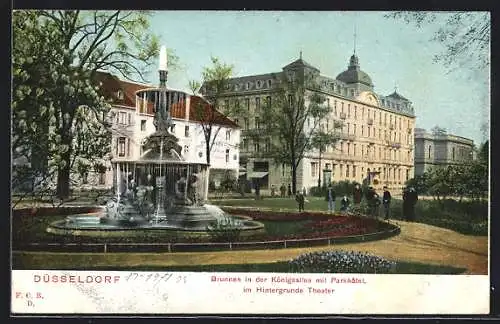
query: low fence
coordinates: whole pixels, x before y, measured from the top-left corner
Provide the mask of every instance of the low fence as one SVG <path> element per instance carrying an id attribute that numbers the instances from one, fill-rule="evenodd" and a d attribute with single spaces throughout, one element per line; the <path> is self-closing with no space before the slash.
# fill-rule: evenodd
<path id="1" fill-rule="evenodd" d="M 368 234 L 340 237 L 330 237 L 271 241 L 249 242 L 208 243 L 104 243 L 32 243 L 18 244 L 12 249 L 15 251 L 34 251 L 57 252 L 80 252 L 107 253 L 132 252 L 143 253 L 147 252 L 154 253 L 166 252 L 170 253 L 175 252 L 199 252 L 241 250 L 276 249 L 289 248 L 295 248 L 317 246 L 327 246 L 337 244 L 341 244 L 363 242 L 383 239 L 391 237 L 400 233 L 400 227 L 391 224 L 388 230 Z"/>

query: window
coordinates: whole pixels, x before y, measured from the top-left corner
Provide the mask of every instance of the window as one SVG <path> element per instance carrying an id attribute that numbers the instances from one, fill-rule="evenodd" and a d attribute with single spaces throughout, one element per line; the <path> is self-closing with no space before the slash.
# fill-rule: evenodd
<path id="1" fill-rule="evenodd" d="M 348 104 L 348 113 L 347 117 L 350 118 L 351 114 L 350 104 Z"/>
<path id="2" fill-rule="evenodd" d="M 255 117 L 255 128 L 259 129 L 260 127 L 260 121 L 259 117 Z"/>
<path id="3" fill-rule="evenodd" d="M 131 121 L 131 115 L 132 114 L 128 113 L 128 123 L 126 124 L 131 125 L 132 124 Z"/>
<path id="4" fill-rule="evenodd" d="M 246 90 L 249 90 L 251 85 L 250 82 L 247 82 L 246 86 Z"/>
<path id="5" fill-rule="evenodd" d="M 249 139 L 245 138 L 243 140 L 243 148 L 246 152 L 248 149 L 248 140 Z"/>
<path id="6" fill-rule="evenodd" d="M 357 108 L 358 107 L 354 106 L 354 116 L 355 120 L 357 117 Z"/>
<path id="7" fill-rule="evenodd" d="M 327 107 L 330 108 L 330 100 L 331 99 L 327 98 Z"/>
<path id="8" fill-rule="evenodd" d="M 265 141 L 265 151 L 268 152 L 271 150 L 271 143 L 269 138 L 266 138 Z"/>
<path id="9" fill-rule="evenodd" d="M 311 162 L 311 177 L 315 177 L 317 176 L 317 172 L 316 171 L 318 163 L 316 162 Z"/>
<path id="10" fill-rule="evenodd" d="M 288 102 L 289 106 L 293 106 L 293 97 L 294 96 L 290 95 L 288 97 Z"/>
<path id="11" fill-rule="evenodd" d="M 347 134 L 350 134 L 350 123 L 347 123 Z"/>
<path id="12" fill-rule="evenodd" d="M 184 154 L 188 154 L 189 150 L 189 146 L 187 145 L 185 145 L 184 148 Z"/>
<path id="13" fill-rule="evenodd" d="M 255 152 L 259 152 L 260 150 L 260 146 L 258 141 L 254 141 L 254 150 Z"/>
<path id="14" fill-rule="evenodd" d="M 343 154 L 344 150 L 344 143 L 342 142 L 340 142 L 341 154 Z"/>
<path id="15" fill-rule="evenodd" d="M 125 156 L 125 144 L 126 138 L 124 137 L 120 137 L 118 141 L 118 156 L 122 157 Z"/>
<path id="16" fill-rule="evenodd" d="M 455 149 L 453 146 L 452 151 L 452 160 L 455 160 Z"/>
<path id="17" fill-rule="evenodd" d="M 259 81 L 261 80 L 257 81 L 257 87 L 260 88 L 261 86 L 261 81 Z"/>
<path id="18" fill-rule="evenodd" d="M 270 108 L 271 108 L 272 101 L 271 96 L 267 96 L 266 99 L 267 107 Z"/>
<path id="19" fill-rule="evenodd" d="M 234 118 L 234 122 L 239 125 L 239 121 L 238 118 Z"/>
<path id="20" fill-rule="evenodd" d="M 239 109 L 240 105 L 240 101 L 238 99 L 234 99 L 234 105 L 236 109 Z"/>
<path id="21" fill-rule="evenodd" d="M 368 135 L 366 136 L 370 137 L 371 131 L 371 130 L 370 126 L 367 127 L 368 131 Z"/>
<path id="22" fill-rule="evenodd" d="M 337 102 L 338 101 L 334 100 L 334 115 L 337 116 Z"/>
<path id="23" fill-rule="evenodd" d="M 118 90 L 117 93 L 117 97 L 119 100 L 123 100 L 124 99 L 124 95 L 122 90 Z"/>
<path id="24" fill-rule="evenodd" d="M 245 104 L 247 108 L 248 112 L 250 109 L 250 99 L 248 98 L 245 99 Z"/>
<path id="25" fill-rule="evenodd" d="M 341 163 L 339 166 L 339 171 L 341 177 L 343 173 L 343 166 Z"/>
<path id="26" fill-rule="evenodd" d="M 361 128 L 362 132 L 362 136 L 364 136 L 364 125 L 362 125 Z"/>
<path id="27" fill-rule="evenodd" d="M 141 125 L 140 127 L 141 131 L 145 131 L 146 129 L 146 120 L 141 120 Z"/>
<path id="28" fill-rule="evenodd" d="M 365 108 L 363 107 L 362 107 L 362 120 L 364 117 Z"/>
<path id="29" fill-rule="evenodd" d="M 357 154 L 356 144 L 353 144 L 353 155 L 356 156 Z"/>
<path id="30" fill-rule="evenodd" d="M 258 97 L 255 98 L 255 103 L 256 111 L 259 111 L 260 109 L 260 98 Z"/>
<path id="31" fill-rule="evenodd" d="M 430 160 L 431 156 L 431 145 L 429 145 L 428 148 L 428 157 Z"/>
<path id="32" fill-rule="evenodd" d="M 184 136 L 187 137 L 189 137 L 189 126 L 185 126 L 185 132 Z"/>
<path id="33" fill-rule="evenodd" d="M 351 91 L 351 96 L 353 96 L 354 98 L 355 92 L 352 88 Z"/>
<path id="34" fill-rule="evenodd" d="M 126 124 L 127 113 L 125 112 L 119 112 L 119 121 L 117 121 L 121 124 Z"/>
<path id="35" fill-rule="evenodd" d="M 231 137 L 231 132 L 232 131 L 228 130 L 226 132 L 226 140 L 229 141 L 230 141 Z"/>
<path id="36" fill-rule="evenodd" d="M 349 165 L 346 165 L 346 176 L 348 179 L 349 175 Z"/>
<path id="37" fill-rule="evenodd" d="M 343 115 L 344 111 L 344 102 L 341 102 L 341 112 Z"/>
<path id="38" fill-rule="evenodd" d="M 347 155 L 350 155 L 350 143 L 347 143 Z"/>
<path id="39" fill-rule="evenodd" d="M 229 100 L 226 99 L 224 102 L 224 106 L 226 109 L 229 108 Z"/>
<path id="40" fill-rule="evenodd" d="M 356 124 L 353 124 L 353 135 L 356 135 Z"/>
<path id="41" fill-rule="evenodd" d="M 356 178 L 356 167 L 354 164 L 352 167 L 352 174 L 353 178 Z"/>
<path id="42" fill-rule="evenodd" d="M 270 88 L 272 84 L 272 80 L 267 80 L 268 87 Z"/>
<path id="43" fill-rule="evenodd" d="M 245 117 L 244 120 L 244 129 L 249 129 L 249 121 L 247 117 Z"/>
<path id="44" fill-rule="evenodd" d="M 226 149 L 225 154 L 225 159 L 226 163 L 229 163 L 230 150 L 228 149 Z"/>

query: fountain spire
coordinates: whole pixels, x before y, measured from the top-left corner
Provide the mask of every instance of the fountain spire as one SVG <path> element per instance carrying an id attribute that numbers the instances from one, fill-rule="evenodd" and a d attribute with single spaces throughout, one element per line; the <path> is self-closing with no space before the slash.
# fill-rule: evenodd
<path id="1" fill-rule="evenodd" d="M 167 63 L 168 59 L 167 58 L 167 51 L 166 46 L 162 45 L 160 49 L 159 62 L 159 71 L 160 87 L 165 88 L 166 86 L 168 72 Z"/>

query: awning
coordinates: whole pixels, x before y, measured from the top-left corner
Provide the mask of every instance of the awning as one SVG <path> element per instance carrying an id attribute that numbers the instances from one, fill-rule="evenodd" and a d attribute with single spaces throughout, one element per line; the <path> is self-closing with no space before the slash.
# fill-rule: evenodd
<path id="1" fill-rule="evenodd" d="M 249 174 L 249 177 L 252 178 L 262 178 L 266 176 L 267 174 L 268 176 L 268 172 L 253 172 Z"/>

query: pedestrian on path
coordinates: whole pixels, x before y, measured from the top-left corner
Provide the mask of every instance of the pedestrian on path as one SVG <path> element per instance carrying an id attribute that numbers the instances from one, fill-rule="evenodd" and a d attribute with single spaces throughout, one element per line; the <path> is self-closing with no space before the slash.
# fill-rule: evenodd
<path id="1" fill-rule="evenodd" d="M 384 219 L 387 220 L 389 219 L 390 209 L 391 198 L 392 198 L 387 186 L 384 186 L 383 188 L 384 190 L 382 199 L 382 203 L 384 208 Z"/>
<path id="2" fill-rule="evenodd" d="M 341 201 L 341 212 L 345 213 L 349 210 L 349 206 L 350 202 L 346 195 L 344 195 Z"/>
<path id="3" fill-rule="evenodd" d="M 336 199 L 335 192 L 331 184 L 330 184 L 327 189 L 325 199 L 328 203 L 328 212 L 330 213 L 334 213 L 335 211 L 335 201 Z"/>
<path id="4" fill-rule="evenodd" d="M 305 198 L 303 194 L 299 191 L 297 191 L 296 196 L 296 198 L 295 198 L 298 204 L 299 213 L 304 211 L 304 206 Z"/>

